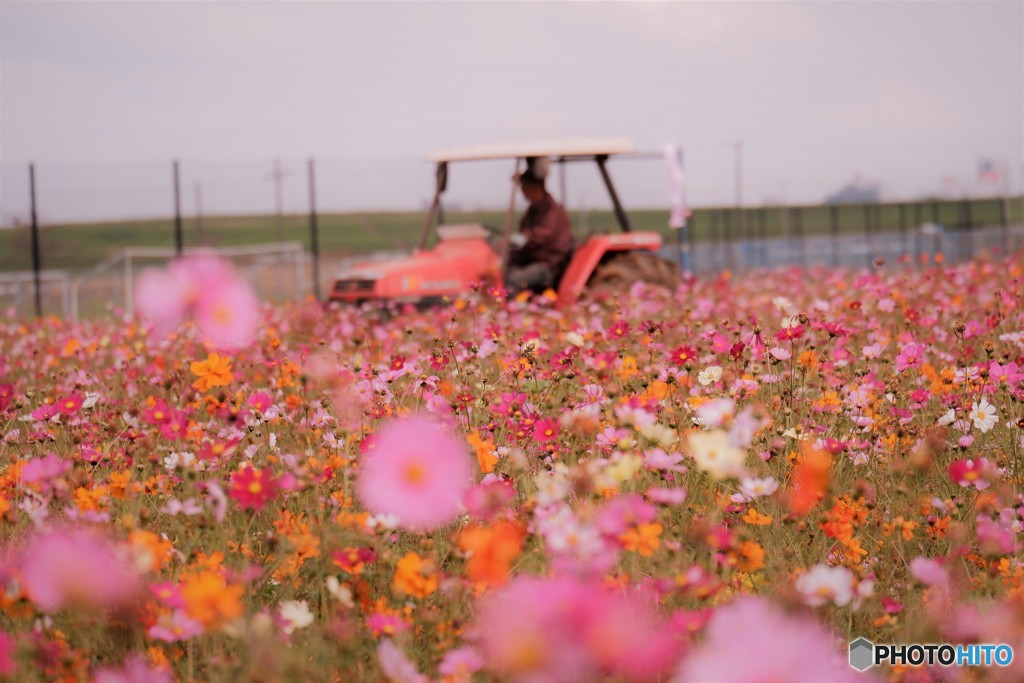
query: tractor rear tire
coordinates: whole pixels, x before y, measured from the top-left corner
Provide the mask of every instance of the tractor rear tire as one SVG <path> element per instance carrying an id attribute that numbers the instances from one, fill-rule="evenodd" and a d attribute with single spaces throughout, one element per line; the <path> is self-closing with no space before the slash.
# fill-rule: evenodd
<path id="1" fill-rule="evenodd" d="M 680 270 L 676 264 L 661 258 L 657 254 L 647 251 L 630 251 L 614 257 L 597 267 L 587 284 L 586 290 L 593 296 L 613 296 L 626 292 L 637 281 L 642 281 L 647 285 L 665 289 L 670 295 L 675 292 L 681 279 Z"/>

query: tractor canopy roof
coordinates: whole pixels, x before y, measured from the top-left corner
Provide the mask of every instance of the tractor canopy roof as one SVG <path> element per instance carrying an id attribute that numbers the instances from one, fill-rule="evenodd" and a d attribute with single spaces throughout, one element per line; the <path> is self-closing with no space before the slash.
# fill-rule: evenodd
<path id="1" fill-rule="evenodd" d="M 568 139 L 502 144 L 469 146 L 449 149 L 436 152 L 429 157 L 430 161 L 438 163 L 461 161 L 504 159 L 520 159 L 548 157 L 555 161 L 587 160 L 621 154 L 634 154 L 636 149 L 632 141 L 626 138 L 578 138 Z"/>

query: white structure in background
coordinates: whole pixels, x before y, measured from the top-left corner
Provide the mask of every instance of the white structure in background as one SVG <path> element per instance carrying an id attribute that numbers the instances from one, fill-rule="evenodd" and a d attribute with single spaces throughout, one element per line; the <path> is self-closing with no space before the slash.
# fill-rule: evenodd
<path id="1" fill-rule="evenodd" d="M 201 253 L 214 254 L 231 261 L 240 274 L 247 278 L 261 300 L 301 299 L 309 288 L 306 270 L 308 256 L 301 242 L 280 242 L 232 247 L 210 248 L 185 248 L 184 255 Z M 132 247 L 121 251 L 74 278 L 70 285 L 69 310 L 65 312 L 76 321 L 79 317 L 84 293 L 91 289 L 100 291 L 100 297 L 107 302 L 121 301 L 125 311 L 132 311 L 135 276 L 138 270 L 147 267 L 163 266 L 177 254 L 172 247 Z"/>
<path id="2" fill-rule="evenodd" d="M 35 276 L 33 271 L 0 272 L 0 306 L 4 309 L 13 308 L 15 312 L 21 312 L 29 315 L 34 314 L 35 298 L 34 290 L 35 284 Z M 62 315 L 67 316 L 71 305 L 71 276 L 64 270 L 42 270 L 40 274 L 41 296 L 44 303 L 43 307 L 44 313 L 55 313 L 51 308 L 55 301 L 59 301 Z"/>

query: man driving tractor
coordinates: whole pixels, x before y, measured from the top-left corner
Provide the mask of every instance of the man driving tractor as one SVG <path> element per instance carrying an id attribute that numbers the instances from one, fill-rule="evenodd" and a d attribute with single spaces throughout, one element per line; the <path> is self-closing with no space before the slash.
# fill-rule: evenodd
<path id="1" fill-rule="evenodd" d="M 521 192 L 530 204 L 521 220 L 519 233 L 513 236 L 505 280 L 506 287 L 514 294 L 526 289 L 541 292 L 554 286 L 571 257 L 575 246 L 567 213 L 546 190 L 545 179 L 547 168 L 546 159 L 531 159 L 526 171 L 518 175 Z"/>

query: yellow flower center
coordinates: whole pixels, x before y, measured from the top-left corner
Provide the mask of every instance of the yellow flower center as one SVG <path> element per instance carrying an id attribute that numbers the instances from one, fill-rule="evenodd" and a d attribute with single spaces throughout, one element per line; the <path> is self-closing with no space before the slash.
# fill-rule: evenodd
<path id="1" fill-rule="evenodd" d="M 405 481 L 410 484 L 421 484 L 426 478 L 427 473 L 425 467 L 419 462 L 411 462 L 406 464 L 403 473 Z"/>

